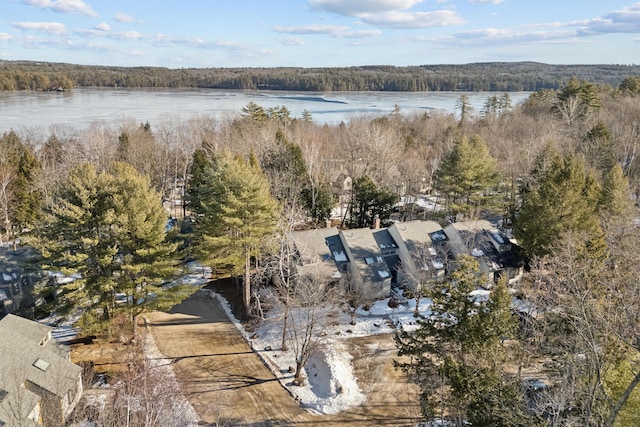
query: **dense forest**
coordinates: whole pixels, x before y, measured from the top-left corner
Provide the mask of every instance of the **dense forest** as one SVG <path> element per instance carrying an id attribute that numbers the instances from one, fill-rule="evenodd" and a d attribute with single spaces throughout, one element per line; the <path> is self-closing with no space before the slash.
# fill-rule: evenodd
<path id="1" fill-rule="evenodd" d="M 306 91 L 536 91 L 542 89 L 557 89 L 572 77 L 597 83 L 618 86 L 624 77 L 640 75 L 640 65 L 554 65 L 530 62 L 512 62 L 478 63 L 455 65 L 429 65 L 400 67 L 390 66 L 361 66 L 342 68 L 188 68 L 174 69 L 155 67 L 127 67 L 95 66 L 25 61 L 0 61 L 0 90 L 69 90 L 75 87 L 181 88 L 260 89 Z"/>
<path id="2" fill-rule="evenodd" d="M 399 109 L 385 116 L 355 118 L 335 126 L 315 124 L 310 114 L 293 119 L 285 107 L 265 109 L 258 104 L 247 104 L 237 116 L 218 120 L 208 115 L 143 124 L 131 120 L 76 129 L 64 127 L 4 133 L 0 138 L 0 230 L 4 239 L 29 243 L 42 250 L 42 265 L 79 273 L 83 284 L 64 287 L 54 304 L 85 309 L 79 324 L 88 333 L 98 333 L 120 315 L 132 319 L 146 309 L 161 308 L 184 296 L 177 287 L 151 299 L 180 260 L 196 258 L 222 272 L 241 278 L 247 318 L 255 313 L 249 303 L 261 295 L 255 288 L 272 284 L 255 280 L 251 273 L 276 261 L 284 275 L 274 286 L 281 304 L 295 304 L 294 291 L 305 287 L 292 273 L 296 259 L 286 251 L 292 247 L 282 227 L 324 226 L 338 200 L 347 202 L 350 211 L 337 223 L 352 228 L 369 225 L 372 219 L 430 219 L 444 223 L 477 218 L 501 219 L 503 230 L 516 238 L 529 269 L 520 283 L 507 290 L 505 284 L 493 287 L 488 302 L 474 303 L 468 293 L 480 285 L 474 262 L 460 262 L 450 280 L 424 283 L 424 297 L 433 300 L 435 317 L 419 319 L 419 332 L 398 334 L 399 354 L 410 356 L 412 363 L 399 366 L 419 378 L 425 419 L 434 420 L 440 413 L 478 426 L 636 426 L 640 412 L 640 321 L 638 201 L 640 197 L 640 77 L 625 77 L 614 87 L 574 78 L 554 89 L 536 90 L 522 105 L 512 106 L 508 95 L 489 96 L 482 110 L 475 112 L 464 95 L 459 98 L 457 114 L 434 111 L 406 115 Z M 396 203 L 423 195 L 435 196 L 443 209 L 430 211 Z M 510 308 L 514 295 L 536 310 L 531 316 L 516 319 Z M 523 388 L 523 381 L 533 376 L 547 380 L 548 389 Z M 116 305 L 115 293 L 123 292 L 139 303 Z M 168 214 L 176 217 L 177 226 L 167 232 L 164 225 Z M 67 75 L 64 66 L 51 65 L 52 71 Z"/>

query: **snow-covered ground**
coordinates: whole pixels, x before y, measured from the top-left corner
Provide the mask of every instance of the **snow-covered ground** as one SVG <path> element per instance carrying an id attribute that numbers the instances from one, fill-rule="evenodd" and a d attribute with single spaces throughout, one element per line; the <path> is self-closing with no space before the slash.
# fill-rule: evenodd
<path id="1" fill-rule="evenodd" d="M 291 368 L 295 367 L 295 353 L 291 350 L 281 352 L 282 330 L 281 312 L 269 312 L 264 322 L 252 331 L 247 331 L 234 316 L 226 300 L 214 291 L 206 290 L 211 297 L 218 299 L 228 315 L 256 352 L 271 369 L 281 382 L 303 407 L 318 413 L 327 414 L 334 414 L 355 406 L 361 405 L 366 399 L 359 387 L 353 372 L 352 357 L 348 352 L 345 343 L 346 339 L 394 332 L 398 327 L 409 331 L 418 327 L 414 316 L 415 300 L 409 300 L 406 305 L 401 305 L 396 308 L 389 307 L 389 299 L 378 301 L 368 310 L 357 309 L 355 319 L 355 325 L 350 325 L 351 317 L 350 313 L 343 311 L 338 317 L 333 318 L 330 326 L 323 327 L 320 333 L 321 347 L 314 352 L 304 369 L 303 376 L 307 379 L 303 385 L 294 385 Z M 430 301 L 422 299 L 420 303 L 420 313 L 426 316 L 430 314 Z M 291 343 L 288 348 L 294 348 Z"/>
<path id="2" fill-rule="evenodd" d="M 334 414 L 355 406 L 361 405 L 366 399 L 355 378 L 351 361 L 352 357 L 347 350 L 345 341 L 350 338 L 392 333 L 400 329 L 408 331 L 415 330 L 418 326 L 416 316 L 416 301 L 412 299 L 406 300 L 405 304 L 389 306 L 389 299 L 377 301 L 367 310 L 360 308 L 356 310 L 354 318 L 355 324 L 351 324 L 351 313 L 347 310 L 337 310 L 329 323 L 321 328 L 319 341 L 321 345 L 313 354 L 303 370 L 303 376 L 306 380 L 303 385 L 294 385 L 291 368 L 296 366 L 294 351 L 281 351 L 282 333 L 282 313 L 273 310 L 266 313 L 266 319 L 254 329 L 249 331 L 235 318 L 227 301 L 220 295 L 210 290 L 203 290 L 200 292 L 218 300 L 231 320 L 256 352 L 271 369 L 284 387 L 288 390 L 303 407 L 315 412 L 325 414 Z M 195 263 L 188 265 L 188 273 L 168 286 L 179 284 L 190 284 L 200 287 L 210 280 L 211 271 Z M 163 358 L 152 339 L 145 342 L 148 355 L 151 359 L 159 360 Z M 420 300 L 418 312 L 423 316 L 430 316 L 431 301 L 424 298 Z M 56 329 L 56 334 L 70 336 L 75 331 L 66 323 Z M 488 299 L 488 291 L 477 290 L 470 297 L 479 300 Z M 176 396 L 176 400 L 183 408 L 184 396 Z M 172 370 L 170 364 L 162 364 L 164 369 Z M 50 318 L 46 321 L 53 322 L 56 318 Z M 290 342 L 289 349 L 294 347 Z"/>

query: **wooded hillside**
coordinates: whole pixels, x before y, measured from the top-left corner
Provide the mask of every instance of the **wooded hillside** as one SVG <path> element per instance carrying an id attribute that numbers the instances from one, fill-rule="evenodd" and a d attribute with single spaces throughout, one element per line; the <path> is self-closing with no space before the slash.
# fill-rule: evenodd
<path id="1" fill-rule="evenodd" d="M 640 75 L 640 65 L 554 65 L 531 62 L 503 62 L 450 65 L 429 65 L 400 67 L 379 65 L 342 68 L 191 68 L 174 69 L 155 67 L 124 67 L 94 66 L 26 61 L 0 61 L 0 90 L 67 90 L 73 87 L 188 88 L 259 89 L 305 91 L 533 91 L 543 89 L 557 89 L 572 77 L 617 87 L 625 77 Z"/>

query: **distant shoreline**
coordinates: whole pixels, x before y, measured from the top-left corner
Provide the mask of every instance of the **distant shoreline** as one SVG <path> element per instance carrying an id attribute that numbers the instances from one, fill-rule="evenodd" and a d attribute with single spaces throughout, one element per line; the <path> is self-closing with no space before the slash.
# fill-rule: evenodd
<path id="1" fill-rule="evenodd" d="M 12 61 L 0 60 L 0 91 L 47 90 L 68 90 L 75 87 L 142 88 L 188 89 L 186 88 L 318 92 L 500 92 L 537 91 L 543 89 L 558 89 L 573 77 L 594 83 L 616 87 L 627 77 L 640 76 L 640 65 L 554 65 L 532 62 L 503 62 L 409 66 L 401 67 L 383 65 L 324 68 L 277 67 L 273 68 L 200 68 L 172 69 L 160 67 L 124 67 L 81 65 L 27 61 Z"/>

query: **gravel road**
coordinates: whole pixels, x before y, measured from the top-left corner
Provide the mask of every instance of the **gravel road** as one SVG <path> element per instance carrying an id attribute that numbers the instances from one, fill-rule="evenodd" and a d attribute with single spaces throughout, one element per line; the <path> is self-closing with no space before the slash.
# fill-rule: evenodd
<path id="1" fill-rule="evenodd" d="M 166 357 L 172 359 L 174 371 L 186 397 L 191 403 L 204 425 L 229 426 L 264 426 L 283 425 L 336 426 L 415 425 L 415 391 L 390 368 L 393 348 L 389 346 L 390 338 L 376 338 L 378 344 L 372 347 L 368 342 L 373 342 L 373 337 L 353 341 L 351 348 L 354 353 L 356 374 L 362 381 L 361 386 L 368 398 L 367 404 L 333 416 L 311 414 L 300 407 L 293 398 L 252 350 L 238 330 L 228 318 L 217 300 L 197 293 L 166 313 L 154 312 L 148 316 L 150 328 L 159 349 Z M 368 375 L 373 369 L 380 372 L 374 376 Z M 374 352 L 367 348 L 378 348 Z"/>

